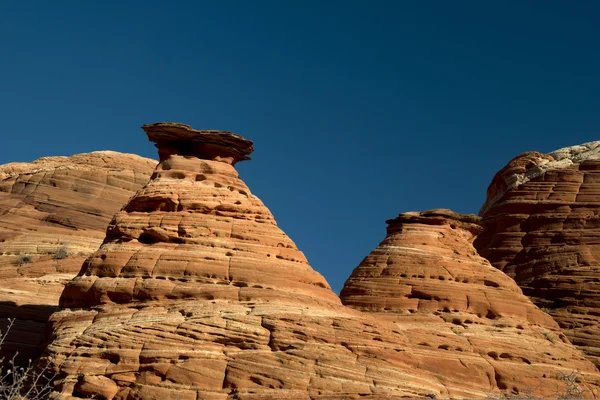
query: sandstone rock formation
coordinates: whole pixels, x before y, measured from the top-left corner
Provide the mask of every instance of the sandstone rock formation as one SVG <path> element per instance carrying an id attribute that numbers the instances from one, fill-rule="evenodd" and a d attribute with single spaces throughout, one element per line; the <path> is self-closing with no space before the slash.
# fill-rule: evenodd
<path id="1" fill-rule="evenodd" d="M 53 397 L 64 399 L 94 395 L 107 399 L 334 399 L 424 397 L 482 397 L 495 388 L 493 375 L 472 385 L 469 369 L 446 380 L 435 359 L 423 368 L 423 357 L 412 352 L 420 346 L 408 342 L 405 333 L 392 324 L 343 306 L 323 277 L 312 269 L 294 243 L 278 228 L 270 212 L 239 178 L 232 164 L 248 157 L 253 143 L 229 132 L 197 131 L 183 124 L 166 123 L 143 126 L 151 139 L 156 140 L 162 160 L 149 183 L 112 220 L 102 247 L 86 260 L 78 276 L 68 284 L 60 300 L 65 309 L 52 316 L 52 339 L 47 356 L 57 364 L 59 372 Z"/>
<path id="2" fill-rule="evenodd" d="M 600 141 L 558 150 L 549 154 L 530 152 L 521 154 L 496 174 L 488 189 L 487 199 L 480 213 L 484 230 L 475 243 L 481 255 L 487 258 L 496 267 L 515 279 L 528 297 L 553 316 L 569 339 L 583 350 L 596 365 L 600 367 Z"/>
<path id="3" fill-rule="evenodd" d="M 98 249 L 105 234 L 106 226 L 112 217 L 149 178 L 156 164 L 155 160 L 143 158 L 136 155 L 104 151 L 80 154 L 69 157 L 45 157 L 30 163 L 12 163 L 0 166 L 0 330 L 10 317 L 17 319 L 2 349 L 4 355 L 10 356 L 16 349 L 21 354 L 20 360 L 34 359 L 39 356 L 46 320 L 57 308 L 59 297 L 66 283 L 77 274 L 85 257 Z"/>
<path id="4" fill-rule="evenodd" d="M 348 279 L 341 293 L 341 299 L 344 304 L 392 323 L 396 331 L 402 332 L 413 347 L 411 354 L 421 368 L 443 375 L 445 381 L 469 380 L 473 388 L 491 388 L 523 394 L 533 389 L 534 395 L 556 397 L 563 385 L 557 377 L 558 373 L 568 374 L 573 370 L 577 370 L 588 383 L 589 395 L 598 393 L 599 375 L 595 368 L 565 337 L 554 320 L 535 306 L 521 291 L 515 282 L 477 254 L 472 244 L 474 238 L 481 230 L 478 216 L 459 214 L 443 209 L 404 213 L 388 222 L 387 236 L 375 250 L 365 258 Z"/>
<path id="5" fill-rule="evenodd" d="M 478 257 L 469 243 L 477 226 L 463 217 L 453 219 L 449 214 L 413 216 L 424 225 L 421 241 L 431 244 L 448 231 L 448 246 L 454 245 L 450 253 L 443 247 L 436 259 L 445 263 L 432 276 L 427 269 L 401 278 L 422 283 L 408 303 L 374 300 L 364 295 L 378 285 L 362 288 L 356 272 L 345 292 L 345 300 L 355 308 L 343 306 L 322 276 L 313 270 L 291 239 L 279 228 L 270 212 L 240 179 L 233 165 L 248 158 L 253 146 L 250 141 L 229 132 L 195 130 L 185 124 L 161 123 L 142 127 L 158 147 L 161 161 L 150 180 L 110 222 L 103 245 L 85 261 L 78 275 L 66 286 L 59 302 L 64 309 L 52 315 L 46 358 L 54 363 L 58 371 L 53 398 L 70 399 L 91 396 L 104 399 L 249 399 L 388 399 L 408 397 L 481 398 L 497 391 L 508 393 L 544 383 L 544 394 L 561 387 L 555 378 L 557 371 L 580 370 L 582 387 L 597 395 L 598 376 L 592 364 L 567 342 L 552 319 L 529 303 L 512 281 Z M 465 291 L 461 298 L 446 290 L 429 289 L 432 282 Z M 417 261 L 435 258 L 434 253 L 414 248 Z M 388 283 L 375 297 L 396 296 Z M 427 229 L 432 221 L 438 221 L 437 230 Z M 470 254 L 455 255 L 464 249 Z M 391 248 L 411 247 L 393 244 Z"/>

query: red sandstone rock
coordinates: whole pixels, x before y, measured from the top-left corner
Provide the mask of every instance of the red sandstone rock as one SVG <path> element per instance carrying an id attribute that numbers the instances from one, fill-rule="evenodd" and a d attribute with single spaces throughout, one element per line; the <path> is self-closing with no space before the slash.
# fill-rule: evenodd
<path id="1" fill-rule="evenodd" d="M 509 301 L 506 305 L 497 303 L 491 287 L 488 304 L 473 294 L 473 305 L 449 302 L 460 322 L 446 322 L 426 307 L 413 314 L 406 312 L 407 321 L 399 324 L 400 312 L 366 313 L 342 305 L 323 277 L 312 269 L 302 253 L 277 225 L 270 212 L 239 178 L 232 164 L 247 157 L 253 144 L 237 135 L 215 131 L 197 131 L 179 124 L 157 124 L 144 127 L 157 143 L 162 160 L 149 181 L 112 220 L 101 248 L 86 260 L 78 276 L 67 285 L 60 299 L 63 310 L 52 315 L 47 356 L 59 370 L 53 398 L 70 399 L 95 394 L 114 399 L 359 399 L 394 399 L 406 397 L 481 398 L 497 390 L 506 393 L 529 384 L 547 383 L 544 390 L 558 389 L 559 383 L 550 376 L 560 370 L 579 369 L 585 387 L 596 392 L 594 367 L 560 335 L 553 320 L 530 304 Z M 487 264 L 486 279 L 518 297 L 521 291 L 510 280 Z M 519 331 L 528 340 L 509 341 L 515 347 L 507 349 L 502 335 L 518 337 Z M 457 240 L 468 234 L 460 227 Z M 532 370 L 523 376 L 525 364 Z"/>
<path id="2" fill-rule="evenodd" d="M 600 142 L 593 142 L 558 150 L 547 155 L 532 152 L 521 154 L 496 174 L 488 190 L 487 200 L 480 213 L 483 218 L 482 223 L 485 229 L 475 244 L 481 255 L 489 259 L 492 264 L 514 278 L 524 291 L 534 302 L 552 315 L 572 342 L 585 352 L 590 359 L 600 366 L 600 155 Z"/>
<path id="3" fill-rule="evenodd" d="M 391 321 L 396 330 L 405 334 L 409 342 L 416 347 L 412 356 L 419 361 L 421 368 L 443 375 L 446 381 L 459 381 L 467 378 L 473 388 L 481 388 L 488 384 L 494 389 L 523 393 L 532 388 L 536 388 L 536 395 L 551 396 L 560 392 L 561 383 L 557 378 L 557 372 L 568 373 L 575 369 L 587 379 L 591 391 L 598 393 L 599 374 L 591 363 L 571 345 L 552 318 L 537 308 L 523 294 L 515 282 L 477 254 L 471 242 L 481 230 L 477 216 L 457 214 L 448 210 L 439 209 L 418 213 L 404 213 L 388 222 L 387 236 L 375 250 L 365 258 L 348 279 L 341 293 L 343 304 L 370 313 L 380 319 Z"/>
<path id="4" fill-rule="evenodd" d="M 59 296 L 65 284 L 77 274 L 85 257 L 99 248 L 109 220 L 149 178 L 157 161 L 130 154 L 103 151 L 64 157 L 45 157 L 30 163 L 12 163 L 0 166 L 0 325 L 5 325 L 7 317 L 17 319 L 2 349 L 3 354 L 10 356 L 17 349 L 24 360 L 38 358 L 42 344 L 45 324 L 48 318 L 57 308 Z"/>
<path id="5" fill-rule="evenodd" d="M 419 368 L 412 356 L 404 357 L 405 337 L 359 312 L 344 308 L 323 277 L 309 266 L 303 254 L 276 224 L 270 212 L 239 178 L 232 164 L 247 156 L 252 143 L 236 135 L 211 131 L 195 131 L 185 125 L 159 124 L 145 127 L 151 139 L 161 138 L 157 143 L 162 160 L 148 184 L 111 220 L 102 248 L 86 260 L 78 276 L 67 285 L 60 302 L 66 309 L 52 316 L 52 339 L 47 354 L 60 368 L 55 398 L 89 395 L 91 385 L 80 376 L 110 379 L 118 388 L 114 399 L 314 399 L 423 397 L 428 394 L 466 396 L 479 393 L 463 383 L 447 387 L 430 373 Z M 191 135 L 196 143 L 186 146 Z M 211 144 L 207 152 L 204 140 Z"/>
<path id="6" fill-rule="evenodd" d="M 469 366 L 463 368 L 460 359 L 447 349 L 448 344 L 470 348 L 445 326 L 453 337 L 425 336 L 434 349 L 417 340 L 408 328 L 343 307 L 320 275 L 312 270 L 291 240 L 276 225 L 271 215 L 238 177 L 230 163 L 203 159 L 221 157 L 199 153 L 194 157 L 171 154 L 158 167 L 151 182 L 113 219 L 101 250 L 87 260 L 79 276 L 69 284 L 62 296 L 62 305 L 73 308 L 53 315 L 54 343 L 48 348 L 62 370 L 57 388 L 63 398 L 84 394 L 80 374 L 108 378 L 119 387 L 115 398 L 331 398 L 398 398 L 403 396 L 482 397 L 499 386 L 492 367 L 480 356 L 463 356 Z M 538 317 L 555 324 L 541 312 Z M 550 370 L 543 366 L 538 372 Z"/>

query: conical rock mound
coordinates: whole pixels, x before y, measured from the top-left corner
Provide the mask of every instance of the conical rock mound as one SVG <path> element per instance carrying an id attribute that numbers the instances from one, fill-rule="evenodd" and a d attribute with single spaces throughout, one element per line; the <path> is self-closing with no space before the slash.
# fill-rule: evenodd
<path id="1" fill-rule="evenodd" d="M 392 322 L 416 348 L 413 353 L 424 369 L 441 374 L 449 381 L 467 380 L 475 388 L 490 385 L 496 390 L 523 394 L 535 387 L 535 395 L 555 396 L 564 389 L 564 383 L 557 378 L 559 373 L 567 374 L 574 370 L 580 373 L 591 393 L 598 393 L 599 376 L 593 365 L 571 345 L 552 318 L 537 308 L 521 291 L 515 282 L 477 254 L 472 244 L 474 238 L 481 230 L 478 216 L 458 214 L 448 210 L 438 209 L 422 212 L 403 213 L 388 222 L 387 236 L 375 250 L 365 258 L 348 279 L 341 293 L 341 299 L 344 304 Z"/>
<path id="2" fill-rule="evenodd" d="M 515 279 L 526 295 L 552 315 L 572 342 L 581 348 L 596 365 L 600 367 L 600 140 L 557 150 L 548 154 L 533 152 L 524 153 L 512 160 L 495 175 L 488 189 L 486 202 L 480 211 L 484 230 L 475 243 L 478 251 L 496 267 Z"/>
<path id="3" fill-rule="evenodd" d="M 128 303 L 137 301 L 192 298 L 196 299 L 257 300 L 288 297 L 298 303 L 339 302 L 324 278 L 309 266 L 304 256 L 290 239 L 277 226 L 271 213 L 240 179 L 233 165 L 235 157 L 229 155 L 232 138 L 245 145 L 243 150 L 252 151 L 252 143 L 232 133 L 215 131 L 193 131 L 189 127 L 175 124 L 158 124 L 144 127 L 151 139 L 157 141 L 161 161 L 150 180 L 112 220 L 108 227 L 105 240 L 100 250 L 87 259 L 79 276 L 67 285 L 60 302 L 64 307 L 82 307 L 110 303 Z M 190 132 L 198 136 L 198 143 L 209 142 L 211 147 L 194 149 L 195 141 L 185 142 Z M 162 128 L 173 136 L 182 131 L 182 137 L 163 139 L 160 135 Z M 219 156 L 220 143 L 226 156 Z"/>
<path id="4" fill-rule="evenodd" d="M 163 123 L 143 126 L 151 140 L 156 141 L 161 161 L 150 181 L 112 220 L 102 247 L 85 261 L 79 275 L 68 284 L 60 300 L 64 310 L 53 315 L 47 358 L 56 364 L 58 372 L 53 397 L 65 399 L 89 396 L 110 399 L 333 399 L 422 397 L 427 395 L 468 397 L 472 392 L 463 383 L 450 391 L 436 376 L 420 368 L 415 360 L 406 356 L 406 337 L 369 316 L 343 306 L 323 277 L 312 269 L 298 248 L 277 226 L 270 212 L 239 178 L 232 164 L 248 158 L 253 143 L 230 132 L 198 131 L 181 124 Z"/>

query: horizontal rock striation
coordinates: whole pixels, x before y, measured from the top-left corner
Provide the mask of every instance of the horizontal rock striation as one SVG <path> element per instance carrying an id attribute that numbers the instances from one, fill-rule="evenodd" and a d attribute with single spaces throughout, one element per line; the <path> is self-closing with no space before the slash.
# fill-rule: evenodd
<path id="1" fill-rule="evenodd" d="M 271 213 L 238 176 L 233 164 L 248 158 L 253 142 L 228 132 L 195 130 L 185 124 L 161 123 L 142 127 L 157 145 L 161 160 L 150 180 L 111 220 L 102 246 L 85 261 L 78 275 L 67 284 L 59 302 L 63 309 L 52 315 L 46 357 L 58 369 L 52 399 L 92 397 L 107 399 L 316 399 L 483 398 L 492 393 L 522 393 L 528 388 L 542 386 L 540 393 L 548 396 L 564 388 L 556 373 L 578 370 L 583 388 L 598 396 L 598 371 L 562 334 L 554 320 L 528 301 L 514 282 L 477 255 L 471 244 L 474 235 L 481 230 L 476 216 L 464 216 L 444 210 L 404 214 L 390 222 L 388 238 L 355 271 L 342 292 L 345 307 L 320 274 L 312 269 L 298 247 L 277 225 Z"/>
<path id="2" fill-rule="evenodd" d="M 291 239 L 279 228 L 270 212 L 240 179 L 232 164 L 251 149 L 251 142 L 218 132 L 196 131 L 187 126 L 170 123 L 143 126 L 151 140 L 156 140 L 162 160 L 149 182 L 112 220 L 101 248 L 86 260 L 78 276 L 68 284 L 60 299 L 63 310 L 53 315 L 47 356 L 59 368 L 53 397 L 64 399 L 95 396 L 106 399 L 335 399 L 423 397 L 427 395 L 462 397 L 482 396 L 483 392 L 464 383 L 446 385 L 433 374 L 419 367 L 418 360 L 410 355 L 404 334 L 360 312 L 343 307 L 323 277 L 312 269 Z M 173 151 L 172 141 L 186 152 Z M 201 145 L 185 147 L 188 140 Z M 207 139 L 210 152 L 203 144 Z"/>
<path id="3" fill-rule="evenodd" d="M 488 190 L 487 199 L 480 213 L 484 230 L 475 244 L 480 254 L 490 260 L 493 265 L 515 279 L 528 297 L 553 316 L 569 339 L 600 367 L 600 141 L 566 148 L 547 154 L 531 152 L 522 154 L 511 161 L 496 174 Z"/>
<path id="4" fill-rule="evenodd" d="M 346 305 L 391 323 L 395 330 L 404 334 L 413 347 L 411 354 L 423 369 L 442 375 L 447 382 L 462 382 L 474 388 L 488 388 L 488 395 L 496 391 L 522 395 L 535 387 L 535 396 L 554 396 L 564 390 L 564 384 L 557 378 L 558 374 L 578 370 L 591 393 L 598 393 L 599 375 L 594 366 L 571 344 L 551 317 L 537 308 L 521 291 L 516 283 L 477 254 L 472 244 L 474 238 L 482 229 L 476 216 L 458 214 L 442 208 L 428 211 L 403 213 L 388 222 L 387 235 L 380 245 L 363 260 L 346 282 L 341 293 L 342 302 Z"/>
<path id="5" fill-rule="evenodd" d="M 47 319 L 57 308 L 59 298 L 65 284 L 77 274 L 84 259 L 99 247 L 105 234 L 106 226 L 112 217 L 149 179 L 157 161 L 130 154 L 125 154 L 109 151 L 101 151 L 67 157 L 44 157 L 30 163 L 11 163 L 0 166 L 0 328 L 3 332 L 8 318 L 17 318 L 3 346 L 3 354 L 9 357 L 17 350 L 20 355 L 18 362 L 38 358 L 43 341 L 44 329 Z"/>
<path id="6" fill-rule="evenodd" d="M 196 148 L 198 152 L 185 155 L 173 154 L 159 164 L 150 180 L 112 220 L 107 229 L 105 241 L 99 250 L 84 262 L 80 275 L 67 285 L 60 302 L 65 307 L 85 307 L 108 303 L 128 303 L 137 301 L 191 298 L 197 299 L 254 300 L 256 296 L 262 299 L 267 293 L 274 298 L 289 297 L 298 303 L 339 302 L 324 278 L 309 266 L 304 256 L 295 245 L 277 226 L 272 215 L 257 197 L 252 195 L 226 157 L 216 156 L 217 160 L 211 160 L 214 151 L 222 146 L 231 154 L 237 150 L 228 139 L 219 145 L 218 137 L 229 138 L 229 133 L 221 135 L 212 131 L 195 131 L 185 125 L 177 126 L 189 134 L 198 134 L 198 140 L 203 140 L 205 132 L 217 135 L 210 138 L 211 149 L 207 155 L 203 146 Z M 171 135 L 176 123 L 145 126 L 150 138 L 161 137 L 156 131 L 157 127 L 165 125 Z M 180 140 L 189 140 L 188 134 Z"/>

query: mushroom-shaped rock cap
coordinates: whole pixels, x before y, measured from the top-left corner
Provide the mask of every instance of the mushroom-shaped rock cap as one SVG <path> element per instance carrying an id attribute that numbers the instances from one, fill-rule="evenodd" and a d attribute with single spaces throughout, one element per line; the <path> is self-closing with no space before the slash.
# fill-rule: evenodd
<path id="1" fill-rule="evenodd" d="M 401 228 L 403 224 L 410 223 L 416 223 L 432 225 L 453 225 L 471 232 L 475 235 L 479 234 L 483 228 L 480 225 L 481 217 L 471 214 L 462 214 L 446 209 L 440 208 L 428 210 L 421 212 L 409 212 L 401 213 L 395 218 L 385 221 L 388 225 L 387 229 L 389 234 Z"/>
<path id="2" fill-rule="evenodd" d="M 158 148 L 160 161 L 164 161 L 171 155 L 175 154 L 225 162 L 233 165 L 237 162 L 251 159 L 247 156 L 253 152 L 253 142 L 241 136 L 231 132 L 215 130 L 195 130 L 191 126 L 174 122 L 158 122 L 160 123 L 142 125 L 142 129 L 146 132 L 150 141 Z"/>

